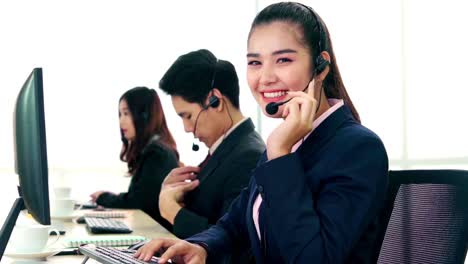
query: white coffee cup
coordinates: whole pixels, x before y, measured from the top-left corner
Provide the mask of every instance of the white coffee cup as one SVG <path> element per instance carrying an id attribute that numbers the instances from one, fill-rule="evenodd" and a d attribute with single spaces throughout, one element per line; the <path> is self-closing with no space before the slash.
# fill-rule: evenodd
<path id="1" fill-rule="evenodd" d="M 55 199 L 51 201 L 51 216 L 56 217 L 61 217 L 70 216 L 74 213 L 75 200 L 67 198 L 64 198 L 60 199 Z"/>
<path id="2" fill-rule="evenodd" d="M 69 187 L 56 187 L 54 188 L 55 198 L 59 199 L 70 198 L 71 192 L 71 188 Z"/>
<path id="3" fill-rule="evenodd" d="M 15 253 L 37 253 L 42 251 L 56 243 L 59 239 L 60 235 L 59 231 L 48 226 L 36 224 L 31 225 L 16 225 L 13 230 L 8 245 L 8 251 L 11 251 Z M 57 235 L 49 241 L 49 233 L 53 232 Z"/>

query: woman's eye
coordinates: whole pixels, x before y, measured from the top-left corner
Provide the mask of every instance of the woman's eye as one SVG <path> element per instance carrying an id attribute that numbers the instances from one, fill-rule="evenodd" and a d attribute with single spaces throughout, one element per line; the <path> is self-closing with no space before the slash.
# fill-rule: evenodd
<path id="1" fill-rule="evenodd" d="M 291 62 L 292 60 L 288 58 L 280 58 L 276 61 L 279 63 L 282 63 Z"/>
<path id="2" fill-rule="evenodd" d="M 248 65 L 255 66 L 260 65 L 260 62 L 258 61 L 250 61 L 249 60 Z"/>

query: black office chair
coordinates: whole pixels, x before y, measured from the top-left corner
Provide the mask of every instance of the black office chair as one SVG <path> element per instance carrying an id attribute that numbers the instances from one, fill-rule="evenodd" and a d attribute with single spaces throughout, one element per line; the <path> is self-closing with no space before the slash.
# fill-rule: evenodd
<path id="1" fill-rule="evenodd" d="M 381 217 L 382 224 L 377 243 L 382 244 L 378 260 L 379 264 L 399 263 L 432 263 L 443 264 L 464 263 L 467 250 L 468 232 L 468 171 L 458 170 L 403 170 L 389 172 L 389 189 L 386 204 Z"/>

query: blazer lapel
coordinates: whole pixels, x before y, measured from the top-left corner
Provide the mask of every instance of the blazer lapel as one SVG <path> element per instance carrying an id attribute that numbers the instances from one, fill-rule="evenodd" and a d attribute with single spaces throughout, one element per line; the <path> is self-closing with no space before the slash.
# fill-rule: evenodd
<path id="1" fill-rule="evenodd" d="M 262 262 L 258 262 L 263 260 L 262 251 L 260 242 L 253 219 L 253 205 L 259 194 L 255 180 L 255 176 L 253 174 L 251 177 L 253 183 L 251 187 L 249 199 L 247 206 L 246 217 L 246 224 L 249 237 L 251 244 L 251 248 L 254 255 L 258 264 L 264 263 Z M 266 152 L 264 152 L 260 159 L 257 166 L 264 163 L 267 159 Z"/>
<path id="2" fill-rule="evenodd" d="M 251 245 L 252 253 L 253 253 L 258 264 L 261 264 L 258 261 L 263 259 L 262 255 L 262 251 L 261 247 L 260 240 L 258 237 L 257 231 L 253 220 L 253 205 L 259 194 L 256 183 L 252 185 L 253 191 L 251 188 L 250 192 L 249 201 L 247 205 L 247 211 L 245 215 L 246 219 L 247 232 L 249 235 Z M 253 181 L 255 182 L 255 179 Z"/>
<path id="3" fill-rule="evenodd" d="M 201 171 L 197 178 L 200 180 L 200 184 L 204 182 L 208 176 L 212 174 L 213 171 L 218 167 L 219 163 L 219 158 L 212 156 L 205 166 Z"/>
<path id="4" fill-rule="evenodd" d="M 241 124 L 225 138 L 215 151 L 210 159 L 207 163 L 205 167 L 201 170 L 198 176 L 199 180 L 202 185 L 206 180 L 206 179 L 210 177 L 216 169 L 221 161 L 227 156 L 229 156 L 230 153 L 237 144 L 242 137 L 254 131 L 254 126 L 250 118 Z"/>
<path id="5" fill-rule="evenodd" d="M 332 137 L 333 137 L 338 128 L 344 123 L 350 121 L 355 122 L 349 109 L 345 104 L 334 112 L 327 118 L 317 127 L 297 150 L 301 152 L 307 151 L 307 153 L 314 153 L 318 150 Z"/>

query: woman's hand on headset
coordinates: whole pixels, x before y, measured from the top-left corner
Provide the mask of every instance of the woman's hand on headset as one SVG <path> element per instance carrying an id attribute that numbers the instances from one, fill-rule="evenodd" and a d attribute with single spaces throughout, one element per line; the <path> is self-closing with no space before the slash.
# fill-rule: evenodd
<path id="1" fill-rule="evenodd" d="M 269 160 L 271 160 L 286 155 L 290 153 L 293 146 L 300 140 L 312 131 L 312 125 L 315 115 L 318 101 L 314 98 L 315 86 L 314 78 L 309 84 L 307 92 L 297 91 L 291 91 L 287 93 L 293 98 L 287 103 L 283 109 L 282 116 L 284 120 L 270 135 L 267 140 L 267 155 Z"/>

